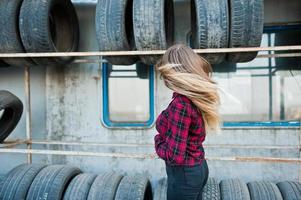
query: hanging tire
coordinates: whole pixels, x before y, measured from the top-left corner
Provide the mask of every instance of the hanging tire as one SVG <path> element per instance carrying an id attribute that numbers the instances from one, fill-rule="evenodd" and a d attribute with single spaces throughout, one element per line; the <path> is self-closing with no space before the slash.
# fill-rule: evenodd
<path id="1" fill-rule="evenodd" d="M 19 27 L 19 16 L 20 10 L 22 3 L 23 0 L 1 0 L 0 3 L 0 39 L 0 52 L 3 53 L 25 53 L 25 49 L 24 49 L 20 36 Z M 20 66 L 18 67 L 27 66 L 34 65 L 34 64 L 30 58 L 3 58 L 4 61 L 9 64 L 13 66 Z"/>
<path id="2" fill-rule="evenodd" d="M 112 172 L 113 173 L 105 173 L 101 175 L 97 176 L 92 185 L 90 189 L 89 194 L 87 200 L 114 200 L 115 198 L 117 188 L 122 178 L 122 176 Z"/>
<path id="3" fill-rule="evenodd" d="M 230 48 L 243 47 L 260 47 L 263 32 L 263 28 L 264 18 L 263 20 L 264 5 L 263 0 L 252 0 L 254 1 L 246 0 L 229 0 L 230 14 L 230 40 L 229 46 Z M 256 57 L 258 52 L 250 52 L 246 53 L 232 53 L 228 54 L 227 61 L 235 63 L 244 62 L 248 62 L 252 60 Z"/>
<path id="4" fill-rule="evenodd" d="M 115 200 L 134 200 L 132 199 L 139 200 L 152 200 L 152 190 L 151 185 L 148 179 L 142 176 L 136 175 L 138 176 L 127 176 L 122 179 L 120 183 L 117 191 Z"/>
<path id="5" fill-rule="evenodd" d="M 154 198 L 152 199 L 157 200 L 167 200 L 167 178 L 161 178 L 163 179 L 159 180 L 158 185 L 155 190 L 154 193 Z"/>
<path id="6" fill-rule="evenodd" d="M 2 60 L 0 58 L 0 68 L 6 68 L 10 66 L 10 65 L 6 63 Z"/>
<path id="7" fill-rule="evenodd" d="M 237 65 L 236 63 L 222 62 L 224 63 L 216 64 L 212 65 L 213 72 L 222 73 L 236 72 L 237 70 Z"/>
<path id="8" fill-rule="evenodd" d="M 9 135 L 15 128 L 20 120 L 21 117 L 23 112 L 23 105 L 20 99 L 11 93 L 7 91 L 3 90 L 0 90 L 0 111 L 3 110 L 3 112 L 1 116 L 0 117 L 0 143 L 2 143 Z"/>
<path id="9" fill-rule="evenodd" d="M 237 179 L 231 179 L 229 180 L 225 180 L 221 181 L 220 185 L 221 193 L 222 200 L 250 200 L 250 196 L 247 185 L 241 181 Z"/>
<path id="10" fill-rule="evenodd" d="M 252 182 L 248 183 L 249 192 L 250 192 L 251 199 L 262 200 L 267 200 L 265 199 L 274 200 L 281 200 L 283 199 L 279 190 L 275 184 L 271 182 L 265 181 L 259 181 L 255 182 Z"/>
<path id="11" fill-rule="evenodd" d="M 191 23 L 192 31 L 192 47 L 196 49 L 219 48 L 228 48 L 229 40 L 229 24 L 228 1 L 226 0 L 191 0 L 192 16 Z M 202 56 L 212 64 L 217 64 L 222 62 L 225 60 L 226 54 L 220 53 L 222 54 L 202 54 Z"/>
<path id="12" fill-rule="evenodd" d="M 284 46 L 297 45 L 301 45 L 301 38 L 300 40 L 301 31 L 299 30 L 285 30 L 287 31 L 283 31 L 276 33 L 275 34 L 275 46 Z M 301 58 L 299 57 L 290 57 L 286 58 L 276 57 L 275 60 L 275 66 L 277 70 L 301 70 Z M 279 55 L 281 53 L 291 53 L 288 51 L 278 51 Z M 295 53 L 300 53 L 300 51 L 298 51 Z"/>
<path id="13" fill-rule="evenodd" d="M 72 3 L 70 0 L 46 0 L 42 1 L 34 0 L 24 0 L 21 7 L 19 25 L 22 42 L 27 52 L 72 52 L 77 51 L 79 39 L 79 27 L 76 13 Z M 71 61 L 72 57 L 51 57 L 47 58 L 32 58 L 36 63 L 42 65 L 50 65 L 65 64 Z"/>
<path id="14" fill-rule="evenodd" d="M 32 182 L 36 176 L 45 166 L 45 165 L 38 164 L 34 164 L 28 165 L 29 164 L 25 164 L 17 167 L 10 171 L 3 181 L 0 190 L 0 199 L 10 200 L 21 199 L 25 199 L 28 191 Z"/>
<path id="15" fill-rule="evenodd" d="M 64 195 L 64 196 L 63 200 L 86 200 L 88 196 L 90 189 L 96 177 L 96 175 L 90 174 L 80 174 L 73 178 L 68 187 Z"/>
<path id="16" fill-rule="evenodd" d="M 221 198 L 220 189 L 219 184 L 217 180 L 213 178 L 209 178 L 203 190 L 202 197 L 203 200 L 220 200 Z"/>
<path id="17" fill-rule="evenodd" d="M 139 63 L 136 64 L 136 70 L 137 76 L 141 79 L 149 79 L 150 67 L 149 65 L 145 65 L 145 64 L 139 62 Z"/>
<path id="18" fill-rule="evenodd" d="M 134 46 L 133 23 L 132 16 L 132 12 L 133 0 L 118 0 L 120 1 L 112 0 L 98 0 L 96 8 L 96 20 L 95 18 L 96 26 L 96 33 L 98 41 L 100 51 L 128 51 L 133 50 Z M 138 60 L 137 56 L 114 56 L 110 57 L 106 57 L 109 63 L 116 65 L 130 65 L 134 64 Z"/>
<path id="19" fill-rule="evenodd" d="M 26 200 L 47 199 L 51 200 L 54 199 L 60 199 L 62 198 L 64 194 L 63 193 L 67 187 L 72 178 L 82 172 L 77 168 L 69 166 L 59 165 L 52 165 L 47 167 L 46 167 L 40 171 L 33 181 L 28 192 L 28 194 Z"/>
<path id="20" fill-rule="evenodd" d="M 171 0 L 133 0 L 133 22 L 135 43 L 137 50 L 162 50 L 167 48 L 173 44 L 174 36 L 174 24 L 173 1 Z M 141 61 L 148 65 L 155 65 L 161 56 L 155 55 L 153 56 L 140 56 Z"/>
<path id="21" fill-rule="evenodd" d="M 297 200 L 301 199 L 301 183 L 297 182 L 289 181 L 284 181 L 286 182 L 281 182 L 277 184 L 278 187 L 282 195 L 283 199 L 284 200 Z"/>

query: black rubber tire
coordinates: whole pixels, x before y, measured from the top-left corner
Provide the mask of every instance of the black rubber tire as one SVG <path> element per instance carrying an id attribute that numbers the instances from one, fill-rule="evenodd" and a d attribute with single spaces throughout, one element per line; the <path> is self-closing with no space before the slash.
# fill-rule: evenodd
<path id="1" fill-rule="evenodd" d="M 55 200 L 62 199 L 65 190 L 72 179 L 73 178 L 81 172 L 78 168 L 73 167 L 64 165 L 53 165 L 46 167 L 40 171 L 33 181 L 28 192 L 27 198 L 25 199 L 29 200 L 44 199 Z"/>
<path id="2" fill-rule="evenodd" d="M 0 58 L 0 68 L 5 68 L 10 67 L 10 65 L 6 63 L 2 60 Z"/>
<path id="3" fill-rule="evenodd" d="M 2 187 L 1 184 L 1 182 L 5 179 L 6 175 L 4 174 L 0 174 L 0 187 Z"/>
<path id="4" fill-rule="evenodd" d="M 24 49 L 20 36 L 19 27 L 19 16 L 20 10 L 22 3 L 23 0 L 1 0 L 0 3 L 0 39 L 0 52 L 3 53 L 25 53 L 25 49 Z M 4 61 L 9 64 L 13 66 L 19 66 L 19 67 L 35 65 L 34 64 L 30 58 L 3 58 Z"/>
<path id="5" fill-rule="evenodd" d="M 43 1 L 33 0 L 24 0 L 21 7 L 19 25 L 22 42 L 27 52 L 70 52 L 77 51 L 79 39 L 79 27 L 77 15 L 72 3 L 70 0 L 47 0 Z M 52 65 L 65 64 L 71 61 L 71 57 L 51 57 L 47 58 L 32 58 L 36 63 L 42 65 Z"/>
<path id="6" fill-rule="evenodd" d="M 90 189 L 89 194 L 87 200 L 113 200 L 115 199 L 116 191 L 120 182 L 122 178 L 122 176 L 118 174 L 111 172 L 107 173 L 105 173 L 101 175 L 97 176 L 92 185 Z"/>
<path id="7" fill-rule="evenodd" d="M 283 31 L 276 33 L 275 34 L 275 46 L 284 46 L 297 45 L 301 45 L 301 40 L 300 36 L 301 34 L 301 30 L 285 30 L 287 31 Z M 301 70 L 301 58 L 299 57 L 292 57 L 284 58 L 279 57 L 275 58 L 275 66 L 277 70 Z M 280 51 L 277 53 L 291 53 L 288 51 Z M 300 51 L 296 51 L 296 53 L 300 53 Z"/>
<path id="8" fill-rule="evenodd" d="M 283 199 L 281 194 L 278 188 L 274 183 L 267 181 L 258 181 L 254 182 L 251 182 L 247 184 L 249 189 L 250 195 L 252 200 L 254 199 L 259 200 L 281 200 Z"/>
<path id="9" fill-rule="evenodd" d="M 115 200 L 134 200 L 132 199 L 139 200 L 151 200 L 153 199 L 152 194 L 152 190 L 150 182 L 148 179 L 142 176 L 138 175 L 134 176 L 125 176 L 121 181 L 117 190 L 116 196 Z"/>
<path id="10" fill-rule="evenodd" d="M 139 62 L 139 63 L 136 64 L 136 70 L 137 76 L 141 79 L 149 79 L 150 66 Z"/>
<path id="11" fill-rule="evenodd" d="M 158 183 L 158 184 L 154 192 L 154 198 L 152 199 L 157 200 L 166 200 L 167 198 L 167 178 L 163 178 L 159 180 Z"/>
<path id="12" fill-rule="evenodd" d="M 112 0 L 98 0 L 96 8 L 96 17 L 95 21 L 96 33 L 100 50 L 101 51 L 128 51 L 134 49 L 134 42 L 133 27 L 132 12 L 133 0 L 118 0 L 120 1 Z M 110 57 L 105 57 L 110 64 L 117 65 L 130 65 L 134 64 L 138 60 L 137 56 L 114 56 Z"/>
<path id="13" fill-rule="evenodd" d="M 0 90 L 0 111 L 4 110 L 3 114 L 0 117 L 0 143 L 2 143 L 11 133 L 15 128 L 20 120 L 21 117 L 23 112 L 23 105 L 20 99 L 8 91 L 2 90 Z"/>
<path id="14" fill-rule="evenodd" d="M 8 174 L 3 181 L 3 182 L 0 189 L 0 199 L 11 200 L 20 199 L 25 199 L 28 191 L 32 182 L 36 176 L 45 166 L 46 165 L 38 164 L 33 164 L 29 165 L 25 164 L 17 167 L 12 170 Z"/>
<path id="15" fill-rule="evenodd" d="M 238 179 L 230 179 L 228 180 L 224 180 L 220 182 L 221 195 L 221 199 L 224 200 L 250 200 L 250 196 L 247 185 L 245 183 Z"/>
<path id="16" fill-rule="evenodd" d="M 219 184 L 217 180 L 213 178 L 208 178 L 208 180 L 203 190 L 202 197 L 203 200 L 220 200 L 221 198 L 220 189 Z"/>
<path id="17" fill-rule="evenodd" d="M 235 63 L 223 62 L 223 63 L 212 65 L 213 72 L 222 73 L 236 72 L 237 70 L 237 64 Z"/>
<path id="18" fill-rule="evenodd" d="M 261 43 L 263 31 L 264 16 L 263 11 L 264 13 L 264 4 L 263 0 L 252 0 L 254 1 L 246 0 L 229 0 L 230 14 L 230 35 L 229 46 L 230 48 L 241 47 L 259 47 Z M 256 57 L 258 52 L 250 52 L 246 53 L 229 53 L 227 59 L 230 62 L 236 63 L 243 62 L 248 62 L 252 60 Z"/>
<path id="19" fill-rule="evenodd" d="M 173 44 L 174 40 L 174 15 L 173 0 L 133 0 L 133 22 L 135 43 L 137 50 L 161 50 L 166 49 Z M 155 55 L 151 56 L 139 56 L 142 62 L 148 65 L 153 65 L 157 63 L 161 56 Z"/>
<path id="20" fill-rule="evenodd" d="M 284 200 L 300 200 L 301 198 L 301 183 L 297 182 L 289 181 L 284 181 L 286 182 L 281 182 L 277 184 L 278 187 L 282 195 L 283 199 Z"/>
<path id="21" fill-rule="evenodd" d="M 72 180 L 67 188 L 66 192 L 65 192 L 63 200 L 86 200 L 88 196 L 90 189 L 96 177 L 96 175 L 92 174 L 80 174 L 73 178 Z"/>
<path id="22" fill-rule="evenodd" d="M 192 32 L 192 47 L 196 49 L 219 48 L 228 48 L 229 42 L 229 25 L 228 0 L 192 0 L 191 10 L 192 16 L 191 22 Z M 202 54 L 202 56 L 212 64 L 219 64 L 225 60 L 226 54 Z"/>

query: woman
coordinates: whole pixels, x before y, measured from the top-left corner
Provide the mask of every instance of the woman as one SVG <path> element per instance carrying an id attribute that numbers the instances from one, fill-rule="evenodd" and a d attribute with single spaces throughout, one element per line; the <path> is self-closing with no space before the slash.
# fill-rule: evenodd
<path id="1" fill-rule="evenodd" d="M 161 112 L 156 121 L 156 129 L 158 133 L 155 137 L 155 148 L 158 156 L 165 161 L 168 180 L 167 197 L 168 200 L 186 200 L 202 199 L 202 190 L 208 179 L 208 169 L 202 144 L 205 140 L 206 132 L 210 129 L 219 129 L 219 117 L 218 113 L 219 99 L 217 91 L 217 86 L 212 80 L 210 76 L 211 70 L 211 66 L 206 60 L 194 53 L 192 49 L 184 45 L 175 45 L 167 50 L 155 68 L 160 72 L 160 78 L 163 78 L 165 84 L 169 89 L 174 90 L 172 100 L 164 111 Z"/>

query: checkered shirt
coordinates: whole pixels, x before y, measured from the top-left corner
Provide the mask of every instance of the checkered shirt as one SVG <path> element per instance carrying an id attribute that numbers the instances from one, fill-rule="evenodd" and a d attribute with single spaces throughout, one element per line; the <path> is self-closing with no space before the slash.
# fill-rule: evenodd
<path id="1" fill-rule="evenodd" d="M 172 165 L 176 165 L 193 166 L 201 163 L 205 156 L 204 150 L 202 144 L 204 142 L 206 134 L 202 115 L 195 106 L 190 99 L 183 95 L 178 93 L 174 92 L 172 97 L 173 99 L 170 103 L 166 109 L 161 112 L 156 121 L 156 129 L 158 133 L 154 138 L 155 142 L 155 146 L 156 152 L 160 158 L 162 158 L 167 164 Z"/>

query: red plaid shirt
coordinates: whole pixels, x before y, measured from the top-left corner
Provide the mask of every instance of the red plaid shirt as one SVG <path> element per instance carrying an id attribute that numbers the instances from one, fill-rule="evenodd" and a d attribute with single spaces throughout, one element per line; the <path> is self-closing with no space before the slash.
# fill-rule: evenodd
<path id="1" fill-rule="evenodd" d="M 206 134 L 202 116 L 190 99 L 185 96 L 178 93 L 174 92 L 172 101 L 167 108 L 161 112 L 156 121 L 156 129 L 158 133 L 155 137 L 155 148 L 157 153 L 159 157 L 166 161 L 167 164 L 172 165 L 178 165 L 193 166 L 197 164 L 201 163 L 205 155 L 202 144 L 205 139 Z"/>

